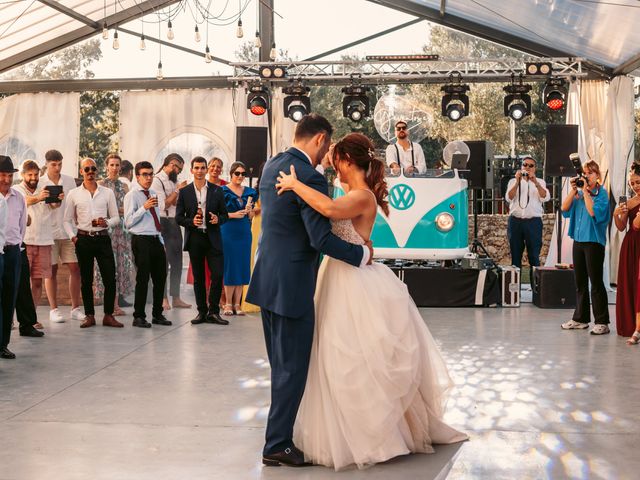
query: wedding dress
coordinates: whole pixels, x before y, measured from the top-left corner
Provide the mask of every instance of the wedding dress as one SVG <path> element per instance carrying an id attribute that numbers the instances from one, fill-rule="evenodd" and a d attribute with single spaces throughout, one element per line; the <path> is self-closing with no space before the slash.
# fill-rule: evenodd
<path id="1" fill-rule="evenodd" d="M 432 444 L 446 444 L 467 440 L 467 436 L 442 422 L 448 389 L 453 387 L 445 363 L 434 340 L 409 294 L 405 284 L 386 266 L 378 263 L 358 268 L 326 256 L 320 268 L 315 298 L 316 322 L 308 377 L 294 432 L 294 443 L 315 463 L 340 469 L 356 464 L 359 468 L 413 452 L 433 453 Z M 350 220 L 332 221 L 332 231 L 342 239 L 355 244 L 365 244 Z"/>

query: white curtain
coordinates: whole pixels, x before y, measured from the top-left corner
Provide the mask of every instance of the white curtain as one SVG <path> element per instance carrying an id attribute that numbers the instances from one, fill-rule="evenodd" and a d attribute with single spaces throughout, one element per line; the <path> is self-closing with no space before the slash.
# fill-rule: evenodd
<path id="1" fill-rule="evenodd" d="M 0 100 L 0 154 L 10 156 L 16 166 L 26 159 L 33 159 L 41 166 L 45 163 L 44 155 L 47 150 L 54 149 L 59 150 L 63 156 L 63 173 L 76 177 L 78 176 L 78 167 L 80 119 L 80 93 L 38 93 L 13 95 Z"/>

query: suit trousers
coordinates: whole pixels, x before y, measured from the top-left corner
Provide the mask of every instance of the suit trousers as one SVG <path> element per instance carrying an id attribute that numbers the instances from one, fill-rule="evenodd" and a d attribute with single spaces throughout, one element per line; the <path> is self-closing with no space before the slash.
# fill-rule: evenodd
<path id="1" fill-rule="evenodd" d="M 115 278 L 116 272 L 115 260 L 110 237 L 106 235 L 102 236 L 95 236 L 79 235 L 75 245 L 75 249 L 79 265 L 81 280 L 81 291 L 84 307 L 85 315 L 95 315 L 93 290 L 94 270 L 94 260 L 96 261 L 105 287 L 103 305 L 105 315 L 113 315 L 116 291 L 116 282 Z"/>
<path id="2" fill-rule="evenodd" d="M 529 218 L 525 219 L 512 216 L 509 216 L 507 233 L 510 247 L 512 261 L 512 265 L 522 268 L 522 256 L 526 247 L 530 266 L 540 266 L 539 257 L 542 245 L 543 223 L 540 217 Z"/>
<path id="3" fill-rule="evenodd" d="M 267 353 L 271 367 L 271 404 L 268 417 L 263 454 L 270 454 L 277 453 L 293 446 L 293 428 L 306 383 L 312 346 L 315 318 L 314 309 L 310 309 L 307 315 L 299 318 L 294 318 L 282 316 L 263 308 L 261 312 Z"/>
<path id="4" fill-rule="evenodd" d="M 145 308 L 149 281 L 150 277 L 153 283 L 153 295 L 152 318 L 157 318 L 161 316 L 163 312 L 162 304 L 165 290 L 165 286 L 167 274 L 167 265 L 164 245 L 161 242 L 159 236 L 143 235 L 138 235 L 132 234 L 131 245 L 137 271 L 136 276 L 134 307 L 134 318 L 146 318 Z"/>
<path id="5" fill-rule="evenodd" d="M 589 281 L 591 283 L 591 299 L 593 306 L 593 312 L 596 324 L 609 324 L 608 298 L 603 278 L 603 273 L 605 254 L 605 246 L 596 242 L 573 242 L 573 259 L 577 289 L 576 294 L 576 308 L 573 315 L 573 320 L 582 323 L 590 323 Z"/>
<path id="6" fill-rule="evenodd" d="M 25 249 L 21 251 L 21 267 L 19 284 L 17 293 L 15 310 L 20 329 L 24 329 L 37 324 L 37 317 L 36 308 L 32 293 L 30 282 L 30 269 L 28 257 Z"/>
<path id="7" fill-rule="evenodd" d="M 224 268 L 223 255 L 214 252 L 207 234 L 199 231 L 192 231 L 190 237 L 188 251 L 192 267 L 194 282 L 194 291 L 198 312 L 204 315 L 211 313 L 219 314 L 220 310 L 219 305 L 222 288 L 223 266 Z M 211 274 L 211 282 L 208 297 L 208 309 L 207 304 L 204 261 L 206 260 Z"/>
<path id="8" fill-rule="evenodd" d="M 164 247 L 166 252 L 166 256 L 168 264 L 167 269 L 169 273 L 169 281 L 166 282 L 169 289 L 169 294 L 173 297 L 180 297 L 181 278 L 183 265 L 183 239 L 180 227 L 176 222 L 175 218 L 160 218 L 163 239 L 165 243 Z"/>
<path id="9" fill-rule="evenodd" d="M 0 347 L 6 347 L 10 343 L 11 331 L 20 276 L 21 264 L 21 253 L 19 245 L 9 245 L 4 247 L 4 261 L 1 298 L 2 296 L 2 327 L 0 330 Z"/>

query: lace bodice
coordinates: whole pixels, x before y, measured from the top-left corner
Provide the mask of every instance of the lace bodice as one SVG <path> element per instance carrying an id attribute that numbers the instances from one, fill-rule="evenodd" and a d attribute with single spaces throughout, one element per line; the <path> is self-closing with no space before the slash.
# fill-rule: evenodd
<path id="1" fill-rule="evenodd" d="M 353 244 L 359 245 L 363 245 L 365 243 L 364 239 L 359 235 L 355 229 L 351 220 L 349 219 L 342 219 L 340 220 L 331 220 L 332 232 L 341 239 Z"/>

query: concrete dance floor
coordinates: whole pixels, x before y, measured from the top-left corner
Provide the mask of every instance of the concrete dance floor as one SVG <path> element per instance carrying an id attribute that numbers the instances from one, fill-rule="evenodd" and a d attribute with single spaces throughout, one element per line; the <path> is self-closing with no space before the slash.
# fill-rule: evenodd
<path id="1" fill-rule="evenodd" d="M 269 372 L 258 316 L 234 317 L 230 326 L 190 325 L 191 311 L 174 310 L 167 313 L 173 327 L 131 328 L 131 317 L 124 317 L 125 329 L 98 327 L 82 331 L 76 321 L 52 325 L 46 319 L 44 339 L 20 338 L 16 329 L 10 346 L 18 360 L 0 360 L 0 413 L 2 420 L 1 479 L 154 479 L 461 479 L 637 479 L 639 474 L 640 416 L 640 348 L 626 346 L 624 340 L 614 334 L 595 338 L 586 331 L 561 331 L 559 324 L 569 318 L 570 310 L 542 310 L 527 304 L 515 309 L 422 309 L 422 315 L 442 349 L 456 384 L 448 406 L 447 421 L 470 434 L 470 441 L 460 445 L 436 446 L 436 454 L 406 456 L 372 468 L 336 473 L 322 466 L 305 469 L 261 468 L 260 454 L 269 399 Z M 48 310 L 39 308 L 40 318 L 48 318 Z"/>

